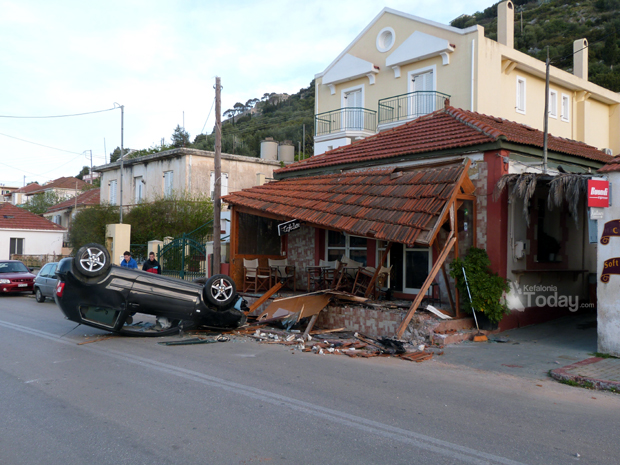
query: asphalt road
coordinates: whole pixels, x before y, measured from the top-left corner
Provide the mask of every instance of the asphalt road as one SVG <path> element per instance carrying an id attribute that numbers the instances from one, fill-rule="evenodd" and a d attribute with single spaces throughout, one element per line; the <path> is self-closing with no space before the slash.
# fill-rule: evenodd
<path id="1" fill-rule="evenodd" d="M 68 322 L 53 302 L 39 304 L 31 297 L 0 296 L 0 465 L 27 464 L 262 464 L 521 464 L 617 464 L 620 448 L 617 431 L 620 396 L 565 386 L 552 381 L 542 381 L 442 363 L 439 357 L 421 364 L 392 359 L 353 359 L 343 356 L 303 354 L 282 346 L 261 344 L 241 337 L 225 343 L 173 347 L 158 345 L 155 339 L 117 338 L 77 345 L 105 333 Z"/>

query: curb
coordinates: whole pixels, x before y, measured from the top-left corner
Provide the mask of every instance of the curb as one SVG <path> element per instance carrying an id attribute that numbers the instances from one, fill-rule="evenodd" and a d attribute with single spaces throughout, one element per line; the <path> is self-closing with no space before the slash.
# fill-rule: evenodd
<path id="1" fill-rule="evenodd" d="M 550 371 L 550 376 L 559 381 L 572 381 L 584 387 L 590 387 L 596 390 L 608 390 L 616 392 L 620 392 L 620 382 L 585 377 L 570 373 L 567 372 L 576 368 L 585 366 L 605 360 L 604 358 L 597 357 L 593 357 L 588 359 Z"/>

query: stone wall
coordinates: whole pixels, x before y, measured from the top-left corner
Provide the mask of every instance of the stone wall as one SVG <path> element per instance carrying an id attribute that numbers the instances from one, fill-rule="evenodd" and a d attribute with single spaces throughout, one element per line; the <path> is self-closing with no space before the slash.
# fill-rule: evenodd
<path id="1" fill-rule="evenodd" d="M 406 309 L 387 309 L 385 308 L 377 309 L 360 306 L 342 304 L 341 306 L 330 305 L 325 310 L 321 312 L 317 321 L 317 327 L 324 328 L 335 329 L 343 327 L 350 331 L 355 331 L 373 337 L 382 337 L 380 336 L 393 337 L 396 333 L 397 329 L 407 313 Z"/>
<path id="2" fill-rule="evenodd" d="M 297 289 L 307 289 L 307 274 L 306 270 L 308 266 L 315 266 L 315 261 L 314 257 L 315 253 L 315 228 L 303 224 L 300 229 L 292 232 L 288 236 L 288 247 L 287 254 L 290 263 L 296 266 L 296 281 Z"/>

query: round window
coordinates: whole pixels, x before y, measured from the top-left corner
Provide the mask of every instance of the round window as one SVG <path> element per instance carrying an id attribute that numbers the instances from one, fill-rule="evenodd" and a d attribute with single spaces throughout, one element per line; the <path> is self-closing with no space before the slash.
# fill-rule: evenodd
<path id="1" fill-rule="evenodd" d="M 378 35 L 376 41 L 376 45 L 377 49 L 381 52 L 386 52 L 391 49 L 394 44 L 395 40 L 395 34 L 394 30 L 390 27 L 386 27 L 381 30 Z"/>

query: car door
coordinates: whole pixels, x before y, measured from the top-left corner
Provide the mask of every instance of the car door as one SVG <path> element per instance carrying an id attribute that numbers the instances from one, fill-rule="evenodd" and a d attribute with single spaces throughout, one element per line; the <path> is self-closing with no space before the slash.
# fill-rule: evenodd
<path id="1" fill-rule="evenodd" d="M 57 263 L 52 263 L 45 266 L 50 266 L 46 274 L 43 279 L 44 279 L 44 289 L 42 289 L 43 295 L 47 297 L 53 297 L 55 290 L 57 282 L 57 278 L 56 273 Z"/>
<path id="2" fill-rule="evenodd" d="M 51 268 L 51 264 L 46 264 L 41 269 L 37 275 L 35 279 L 35 286 L 39 288 L 44 296 L 48 296 L 47 287 L 47 277 Z"/>

